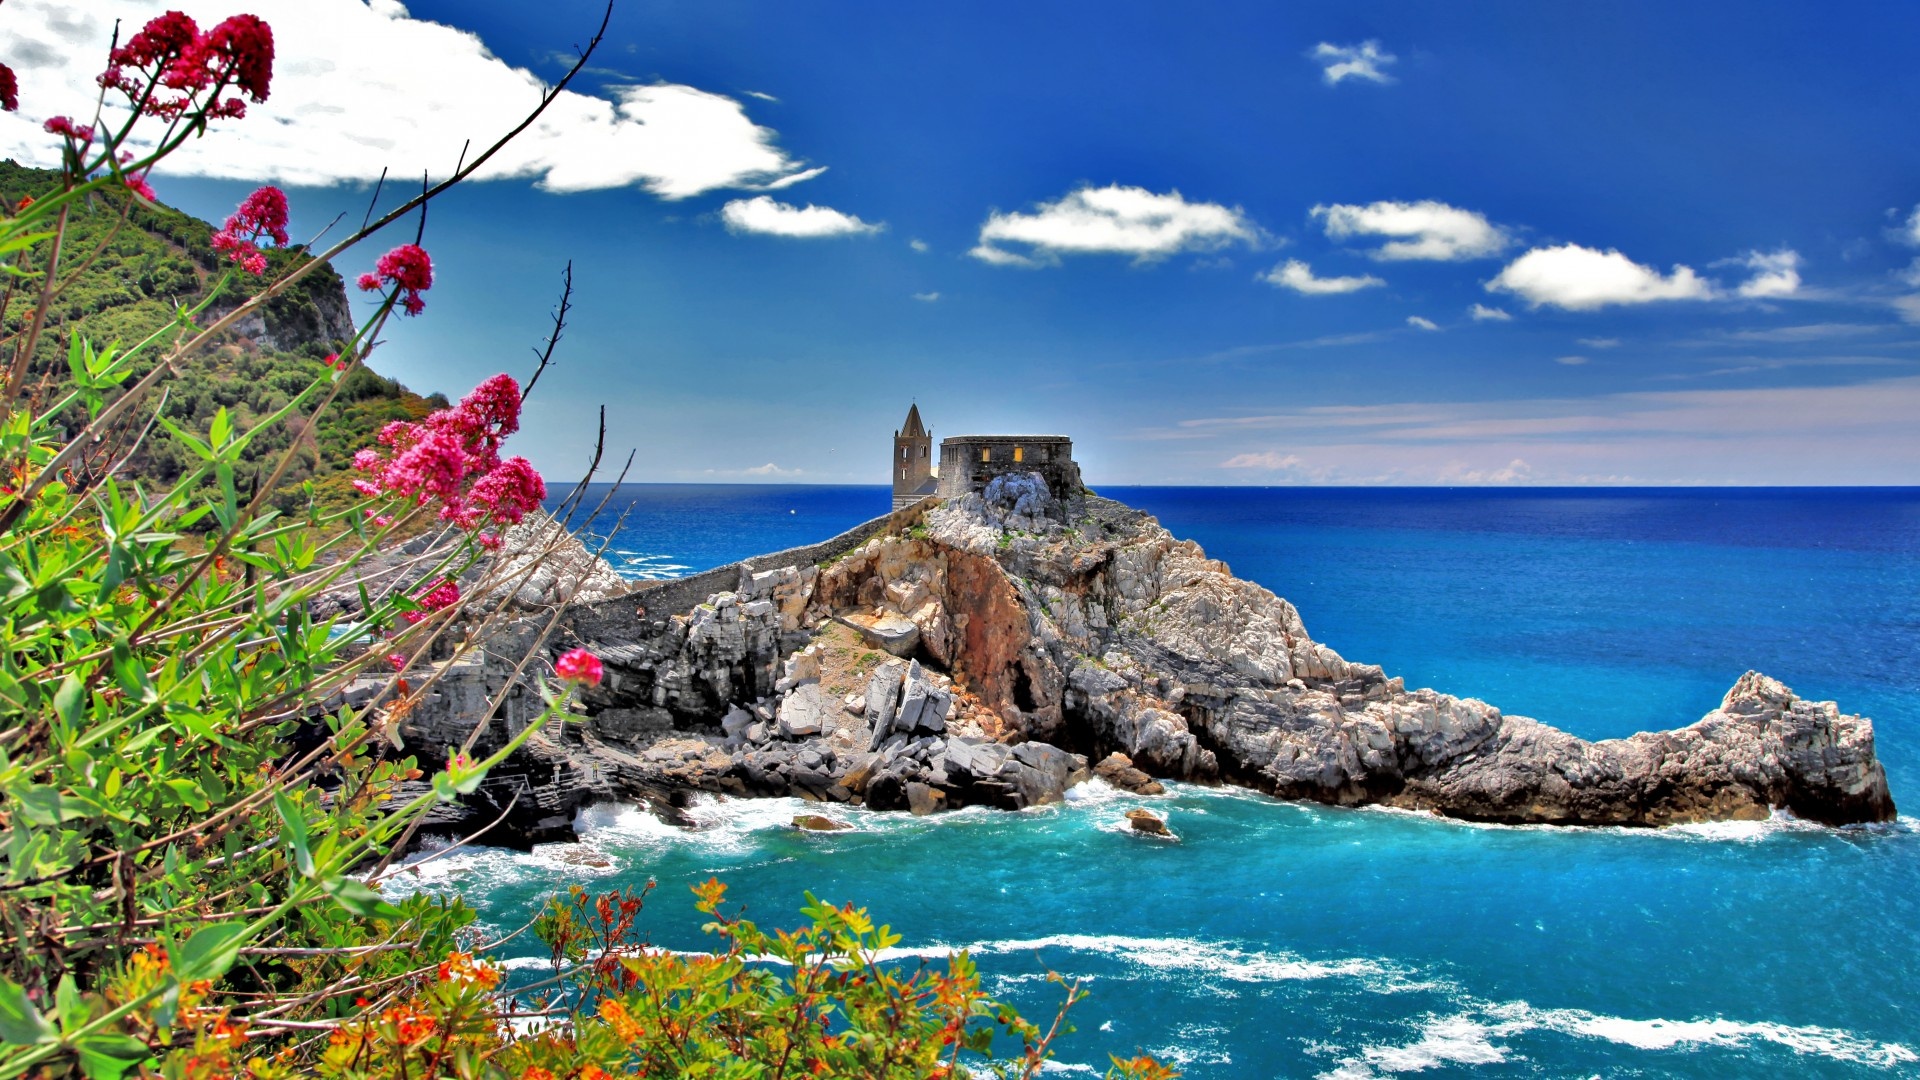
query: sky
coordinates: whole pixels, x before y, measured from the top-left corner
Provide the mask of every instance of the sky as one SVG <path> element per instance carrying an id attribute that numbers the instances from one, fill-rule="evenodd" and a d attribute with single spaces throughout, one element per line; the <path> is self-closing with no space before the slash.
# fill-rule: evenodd
<path id="1" fill-rule="evenodd" d="M 635 451 L 634 479 L 677 482 L 885 483 L 893 431 L 915 401 L 934 434 L 1068 434 L 1090 484 L 1913 484 L 1920 453 L 1920 67 L 1920 9 L 1908 3 L 1304 4 L 620 2 L 592 64 L 533 129 L 430 210 L 425 242 L 436 267 L 424 314 L 390 325 L 371 365 L 419 390 L 458 394 L 496 371 L 529 372 L 570 259 L 577 307 L 513 444 L 553 480 L 579 476 L 604 405 L 613 457 Z M 152 179 L 161 199 L 217 222 L 259 183 L 285 186 L 302 237 L 365 214 L 378 178 L 447 174 L 467 141 L 484 146 L 524 116 L 598 25 L 599 1 L 171 0 L 205 24 L 244 9 L 273 24 L 278 54 L 271 97 L 168 161 Z M 0 155 L 50 165 L 46 116 L 85 112 L 115 16 L 135 26 L 167 6 L 138 0 L 13 0 L 0 11 L 0 58 L 20 72 L 21 113 L 0 118 Z M 344 256 L 349 280 L 413 232 L 411 223 Z"/>

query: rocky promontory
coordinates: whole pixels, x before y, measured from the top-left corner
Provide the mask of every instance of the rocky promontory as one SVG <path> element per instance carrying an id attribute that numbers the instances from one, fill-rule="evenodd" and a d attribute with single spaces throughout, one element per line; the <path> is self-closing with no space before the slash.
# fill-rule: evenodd
<path id="1" fill-rule="evenodd" d="M 689 791 L 775 795 L 926 813 L 977 803 L 1016 809 L 1051 801 L 1090 775 L 1148 794 L 1164 779 L 1243 785 L 1286 798 L 1340 805 L 1381 804 L 1488 822 L 1647 826 L 1767 816 L 1778 809 L 1831 825 L 1890 820 L 1895 814 L 1869 720 L 1808 700 L 1756 671 L 1740 676 L 1718 708 L 1688 726 L 1593 743 L 1477 700 L 1415 688 L 1312 640 L 1294 606 L 1171 535 L 1146 514 L 1078 491 L 1058 498 L 1037 474 L 998 477 L 980 494 L 918 504 L 823 544 L 565 607 L 550 652 L 585 646 L 603 658 L 609 678 L 585 696 L 583 715 L 539 736 L 490 780 L 471 816 L 490 819 L 511 789 L 522 836 L 564 829 L 574 807 L 599 798 L 646 798 L 665 808 Z M 487 739 L 504 738 L 526 712 L 509 686 L 512 635 L 547 616 L 530 613 L 443 682 L 442 701 L 409 717 L 411 739 L 445 743 L 485 721 Z M 506 703 L 493 719 L 475 716 L 473 702 L 507 688 Z"/>

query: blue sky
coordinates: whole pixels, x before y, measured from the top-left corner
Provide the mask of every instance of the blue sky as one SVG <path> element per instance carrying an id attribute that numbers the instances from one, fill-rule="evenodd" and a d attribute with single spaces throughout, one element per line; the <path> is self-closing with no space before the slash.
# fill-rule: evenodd
<path id="1" fill-rule="evenodd" d="M 937 435 L 1014 430 L 1070 434 L 1091 483 L 1914 483 L 1920 450 L 1920 148 L 1911 124 L 1920 111 L 1920 11 L 1907 4 L 978 4 L 623 3 L 580 91 L 492 174 L 435 205 L 427 236 L 438 274 L 425 316 L 395 326 L 373 364 L 418 388 L 458 392 L 497 370 L 526 371 L 567 259 L 575 261 L 578 308 L 557 368 L 539 386 L 517 447 L 553 478 L 578 474 L 599 404 L 607 406 L 613 449 L 635 448 L 642 480 L 883 482 L 890 433 L 915 399 Z M 257 181 L 288 185 L 298 232 L 362 214 L 378 169 L 446 171 L 465 137 L 483 143 L 514 120 L 598 19 L 598 4 L 267 0 L 249 6 L 276 26 L 280 55 L 273 97 L 154 178 L 162 198 L 217 220 Z M 69 59 L 120 15 L 138 22 L 160 7 L 142 0 L 15 0 L 0 19 L 0 55 L 21 70 L 23 114 L 0 128 L 0 153 L 45 157 L 37 120 L 70 110 L 98 63 Z M 176 0 L 203 21 L 231 13 Z M 350 256 L 350 277 L 388 244 Z"/>

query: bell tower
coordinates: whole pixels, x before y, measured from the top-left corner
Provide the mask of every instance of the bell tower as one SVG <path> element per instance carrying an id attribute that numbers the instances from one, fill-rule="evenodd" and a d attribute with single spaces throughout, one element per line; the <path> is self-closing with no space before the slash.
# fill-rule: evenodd
<path id="1" fill-rule="evenodd" d="M 895 432 L 891 470 L 894 509 L 899 509 L 933 493 L 936 487 L 934 462 L 931 453 L 933 442 L 931 434 L 924 426 L 916 404 L 911 405 L 903 426 Z"/>

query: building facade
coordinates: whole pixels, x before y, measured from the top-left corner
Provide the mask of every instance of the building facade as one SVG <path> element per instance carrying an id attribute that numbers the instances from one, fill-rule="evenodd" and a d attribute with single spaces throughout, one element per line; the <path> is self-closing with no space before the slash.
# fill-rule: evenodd
<path id="1" fill-rule="evenodd" d="M 897 510 L 935 493 L 937 484 L 932 448 L 933 444 L 931 433 L 923 424 L 916 404 L 911 405 L 903 426 L 895 432 L 892 466 L 893 508 Z"/>
<path id="2" fill-rule="evenodd" d="M 1080 472 L 1072 456 L 1072 442 L 1068 437 L 1049 435 L 968 435 L 942 440 L 939 461 L 937 494 L 946 499 L 982 491 L 993 478 L 1009 473 L 1034 473 L 1040 475 L 1057 498 L 1076 499 L 1083 489 Z"/>

